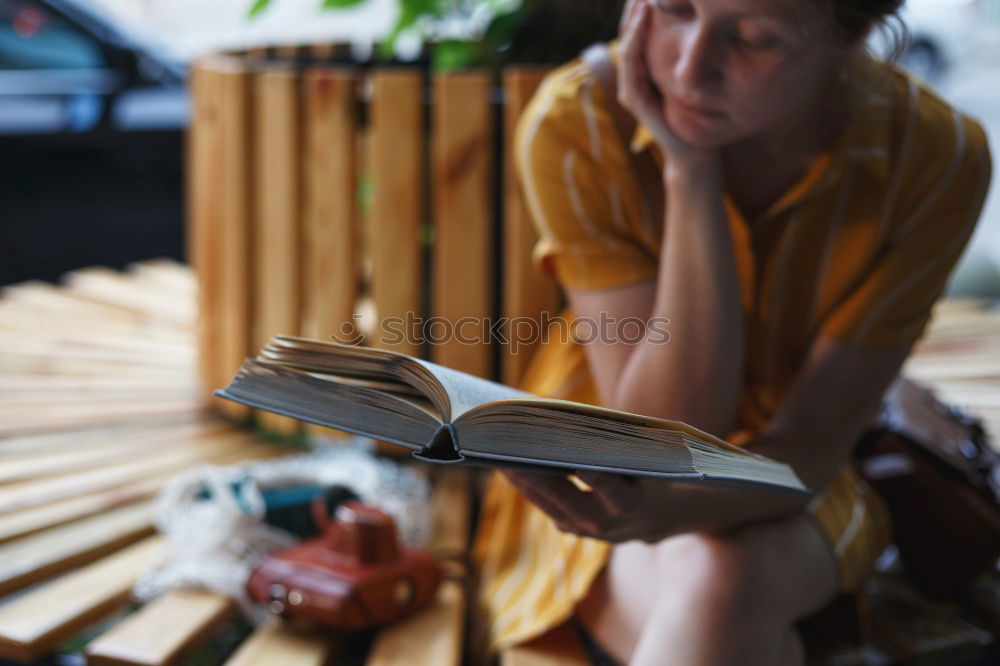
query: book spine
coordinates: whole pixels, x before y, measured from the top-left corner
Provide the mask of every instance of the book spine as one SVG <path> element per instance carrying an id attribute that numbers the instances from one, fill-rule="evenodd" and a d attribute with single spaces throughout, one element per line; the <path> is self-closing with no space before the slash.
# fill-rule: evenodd
<path id="1" fill-rule="evenodd" d="M 459 449 L 457 434 L 452 424 L 442 424 L 429 443 L 419 450 L 412 453 L 413 457 L 427 462 L 440 463 L 458 463 L 463 462 L 465 458 Z"/>

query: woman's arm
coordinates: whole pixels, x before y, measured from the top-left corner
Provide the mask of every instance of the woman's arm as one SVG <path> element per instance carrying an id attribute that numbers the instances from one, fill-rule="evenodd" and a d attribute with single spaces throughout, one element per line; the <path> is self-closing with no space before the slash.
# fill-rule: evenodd
<path id="1" fill-rule="evenodd" d="M 613 408 L 656 417 L 680 420 L 723 438 L 730 432 L 735 416 L 741 383 L 743 360 L 743 330 L 738 277 L 728 222 L 723 204 L 721 176 L 714 165 L 667 170 L 663 182 L 667 190 L 663 240 L 657 281 L 616 290 L 596 291 L 566 291 L 570 307 L 576 315 L 598 321 L 603 317 L 614 323 L 629 317 L 667 321 L 668 340 L 648 336 L 634 346 L 608 339 L 586 345 L 585 352 L 603 403 Z"/>
<path id="2" fill-rule="evenodd" d="M 620 103 L 649 128 L 667 159 L 662 179 L 666 202 L 658 276 L 651 294 L 648 285 L 640 285 L 622 294 L 622 290 L 595 292 L 566 291 L 569 304 L 576 315 L 596 321 L 620 322 L 639 313 L 667 324 L 668 340 L 647 337 L 633 346 L 612 339 L 586 345 L 586 353 L 603 405 L 636 413 L 681 420 L 724 438 L 734 422 L 741 382 L 743 359 L 743 335 L 738 273 L 723 195 L 724 186 L 719 150 L 687 146 L 672 133 L 662 114 L 662 101 L 649 82 L 645 56 L 650 7 L 646 1 L 631 2 L 627 10 L 618 76 Z"/>
<path id="3" fill-rule="evenodd" d="M 877 348 L 848 345 L 822 336 L 812 346 L 809 356 L 778 411 L 756 438 L 745 445 L 748 449 L 790 464 L 809 488 L 820 489 L 830 482 L 840 466 L 848 460 L 852 447 L 877 414 L 884 394 L 899 372 L 912 346 Z"/>
<path id="4" fill-rule="evenodd" d="M 672 535 L 692 531 L 721 532 L 740 525 L 785 517 L 803 509 L 811 497 L 763 491 L 753 494 L 748 491 L 596 472 L 580 471 L 578 477 L 592 487 L 592 492 L 581 492 L 567 480 L 557 476 L 506 472 L 509 477 L 565 531 L 617 542 L 638 539 L 653 543 Z M 777 414 L 756 440 L 747 443 L 747 448 L 790 464 L 810 489 L 822 490 L 846 460 L 858 437 L 877 412 L 883 394 L 897 374 L 910 348 L 877 349 L 849 346 L 831 339 L 821 338 L 814 343 L 806 363 Z"/>

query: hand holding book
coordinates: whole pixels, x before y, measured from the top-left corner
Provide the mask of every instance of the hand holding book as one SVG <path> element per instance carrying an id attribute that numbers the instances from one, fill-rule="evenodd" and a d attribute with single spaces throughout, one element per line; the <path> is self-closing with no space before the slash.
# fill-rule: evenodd
<path id="1" fill-rule="evenodd" d="M 803 510 L 811 495 L 803 493 L 751 492 L 737 486 L 725 487 L 688 480 L 684 481 L 583 470 L 574 475 L 590 489 L 585 490 L 567 477 L 520 470 L 501 470 L 506 478 L 531 502 L 550 517 L 561 531 L 616 543 L 637 540 L 652 544 L 669 537 L 688 532 L 725 532 L 750 523 L 791 516 Z"/>

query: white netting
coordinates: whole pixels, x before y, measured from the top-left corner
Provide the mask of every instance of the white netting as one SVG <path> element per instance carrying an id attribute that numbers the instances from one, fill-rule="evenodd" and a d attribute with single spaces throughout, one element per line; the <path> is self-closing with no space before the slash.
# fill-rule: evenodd
<path id="1" fill-rule="evenodd" d="M 204 465 L 172 479 L 158 495 L 154 503 L 154 522 L 167 541 L 163 558 L 141 575 L 132 593 L 143 602 L 173 588 L 205 588 L 233 598 L 250 620 L 261 621 L 266 615 L 263 607 L 251 601 L 243 589 L 253 568 L 266 554 L 297 543 L 295 535 L 263 523 L 265 510 L 261 489 L 306 485 L 341 485 L 353 491 L 364 503 L 378 507 L 393 517 L 403 543 L 410 547 L 424 545 L 430 534 L 430 486 L 424 474 L 375 457 L 362 448 L 370 446 L 371 440 L 354 437 L 353 446 L 337 446 L 276 460 L 221 467 Z"/>

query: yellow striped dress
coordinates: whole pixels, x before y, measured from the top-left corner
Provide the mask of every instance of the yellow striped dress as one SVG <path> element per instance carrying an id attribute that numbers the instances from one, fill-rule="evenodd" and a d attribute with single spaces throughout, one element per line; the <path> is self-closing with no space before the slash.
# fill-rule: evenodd
<path id="1" fill-rule="evenodd" d="M 869 348 L 909 345 L 921 336 L 949 275 L 973 232 L 988 188 L 991 163 L 983 128 L 897 68 L 869 61 L 870 71 L 881 74 L 858 101 L 847 127 L 826 151 L 815 156 L 803 177 L 762 214 L 748 221 L 727 196 L 726 205 L 740 278 L 747 354 L 738 426 L 727 440 L 741 445 L 776 413 L 813 340 L 819 336 Z M 637 171 L 617 130 L 600 85 L 577 59 L 549 74 L 519 121 L 516 139 L 517 170 L 539 237 L 534 254 L 535 265 L 570 290 L 606 289 L 657 278 L 661 225 L 645 211 Z M 494 471 L 484 497 L 473 555 L 479 582 L 476 602 L 488 654 L 532 638 L 567 620 L 606 561 L 612 544 L 559 531 L 548 517 Z M 883 503 L 847 465 L 807 508 L 834 549 L 843 591 L 855 589 L 891 538 L 890 528 Z M 536 394 L 600 404 L 581 344 L 554 334 L 535 354 L 521 387 Z M 647 168 L 662 168 L 663 156 L 642 125 L 631 139 L 645 152 Z"/>

